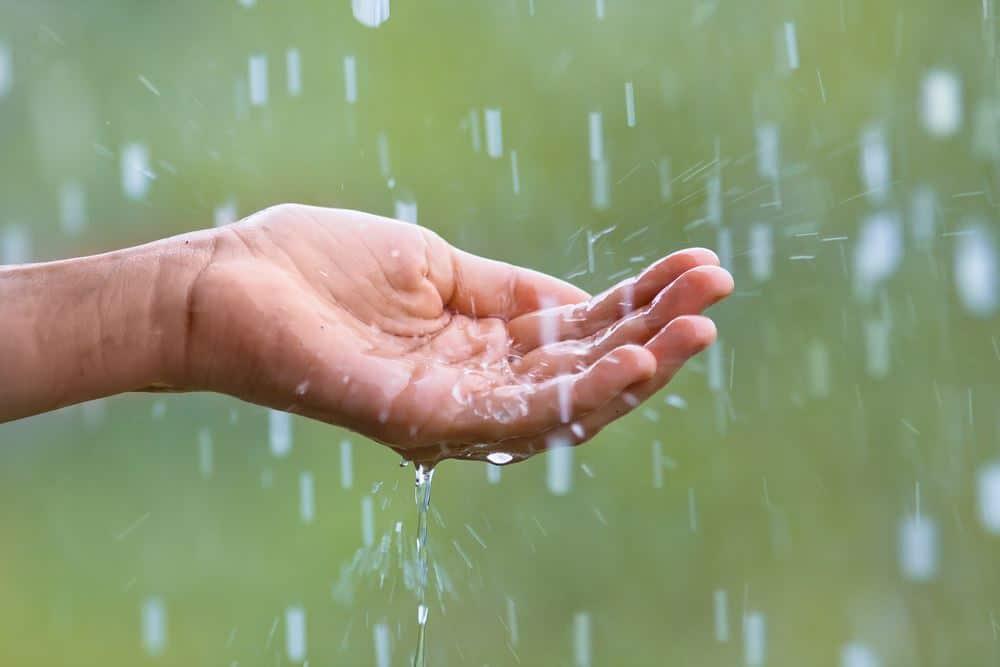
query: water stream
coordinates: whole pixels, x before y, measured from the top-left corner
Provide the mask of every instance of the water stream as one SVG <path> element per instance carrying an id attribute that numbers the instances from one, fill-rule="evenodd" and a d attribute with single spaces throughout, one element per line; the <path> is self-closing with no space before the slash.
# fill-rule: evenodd
<path id="1" fill-rule="evenodd" d="M 417 509 L 416 558 L 416 584 L 418 604 L 417 609 L 418 637 L 413 662 L 413 667 L 424 667 L 426 656 L 426 628 L 428 616 L 428 609 L 426 596 L 428 573 L 428 519 L 433 473 L 433 468 L 428 468 L 421 464 L 416 464 L 415 469 L 416 473 L 415 498 Z"/>

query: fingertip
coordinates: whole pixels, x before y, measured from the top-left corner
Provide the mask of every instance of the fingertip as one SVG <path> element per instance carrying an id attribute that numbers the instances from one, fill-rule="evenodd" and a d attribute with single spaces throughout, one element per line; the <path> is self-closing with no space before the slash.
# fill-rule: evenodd
<path id="1" fill-rule="evenodd" d="M 655 374 L 657 366 L 657 362 L 655 357 L 651 351 L 640 345 L 632 344 L 627 344 L 618 348 L 616 352 L 621 355 L 627 355 L 631 368 L 634 372 L 636 377 L 635 381 L 639 381 L 650 378 Z"/>
<path id="2" fill-rule="evenodd" d="M 717 265 L 701 265 L 687 270 L 681 277 L 686 282 L 694 283 L 699 292 L 709 296 L 714 301 L 724 298 L 732 292 L 735 286 L 734 279 L 729 271 Z"/>
<path id="3" fill-rule="evenodd" d="M 638 281 L 668 284 L 688 270 L 701 266 L 718 266 L 720 262 L 718 257 L 712 250 L 697 247 L 679 250 L 671 253 L 649 265 L 646 269 L 642 271 L 636 279 Z"/>
<path id="4" fill-rule="evenodd" d="M 695 354 L 703 350 L 713 344 L 717 337 L 717 328 L 713 320 L 703 315 L 686 315 L 675 318 L 666 328 L 673 328 L 678 335 L 686 341 Z"/>
<path id="5" fill-rule="evenodd" d="M 720 262 L 718 255 L 710 249 L 701 247 L 692 247 L 677 251 L 668 255 L 668 258 L 684 255 L 688 256 L 696 260 L 699 265 L 713 265 L 718 266 Z"/>

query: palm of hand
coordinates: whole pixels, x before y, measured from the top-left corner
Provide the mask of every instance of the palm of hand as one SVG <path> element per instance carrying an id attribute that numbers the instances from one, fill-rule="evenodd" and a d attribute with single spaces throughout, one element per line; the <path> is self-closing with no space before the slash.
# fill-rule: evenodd
<path id="1" fill-rule="evenodd" d="M 460 252 L 426 229 L 357 212 L 288 205 L 268 209 L 219 233 L 215 257 L 192 288 L 192 341 L 187 360 L 198 387 L 226 392 L 247 400 L 345 426 L 387 444 L 406 457 L 431 464 L 445 457 L 482 459 L 500 450 L 519 460 L 557 442 L 578 445 L 663 385 L 685 360 L 713 341 L 715 328 L 706 318 L 694 316 L 732 290 L 732 282 L 709 251 L 691 250 L 663 259 L 640 275 L 595 298 L 557 279 Z"/>

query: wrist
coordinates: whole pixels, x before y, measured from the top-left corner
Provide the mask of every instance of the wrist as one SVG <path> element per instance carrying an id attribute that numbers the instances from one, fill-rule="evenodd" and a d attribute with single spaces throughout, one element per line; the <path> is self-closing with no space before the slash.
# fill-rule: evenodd
<path id="1" fill-rule="evenodd" d="M 5 381 L 0 384 L 0 422 L 107 395 L 146 388 L 183 388 L 188 315 L 188 294 L 198 274 L 212 260 L 213 232 L 200 232 L 110 253 L 68 260 L 0 268 L 0 310 L 5 324 L 0 343 L 0 363 Z"/>
<path id="2" fill-rule="evenodd" d="M 153 270 L 152 288 L 146 334 L 150 356 L 147 360 L 147 372 L 140 389 L 149 390 L 176 391 L 194 388 L 196 384 L 191 363 L 191 350 L 195 343 L 192 339 L 194 317 L 192 295 L 199 277 L 212 261 L 218 242 L 218 234 L 212 229 L 169 238 L 134 249 L 147 256 L 146 260 Z"/>

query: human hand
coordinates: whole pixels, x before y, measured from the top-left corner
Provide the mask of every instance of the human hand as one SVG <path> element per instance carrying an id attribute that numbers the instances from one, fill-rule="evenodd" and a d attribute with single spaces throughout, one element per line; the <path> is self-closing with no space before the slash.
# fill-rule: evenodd
<path id="1" fill-rule="evenodd" d="M 359 212 L 282 204 L 214 232 L 211 257 L 189 287 L 187 340 L 172 382 L 188 389 L 210 390 L 347 427 L 390 446 L 406 458 L 432 465 L 444 458 L 483 459 L 491 452 L 505 452 L 520 461 L 555 441 L 578 445 L 664 386 L 685 361 L 715 341 L 715 325 L 699 313 L 731 292 L 734 282 L 711 251 L 696 248 L 677 252 L 651 265 L 645 271 L 594 297 L 559 279 L 459 251 L 425 228 Z"/>

